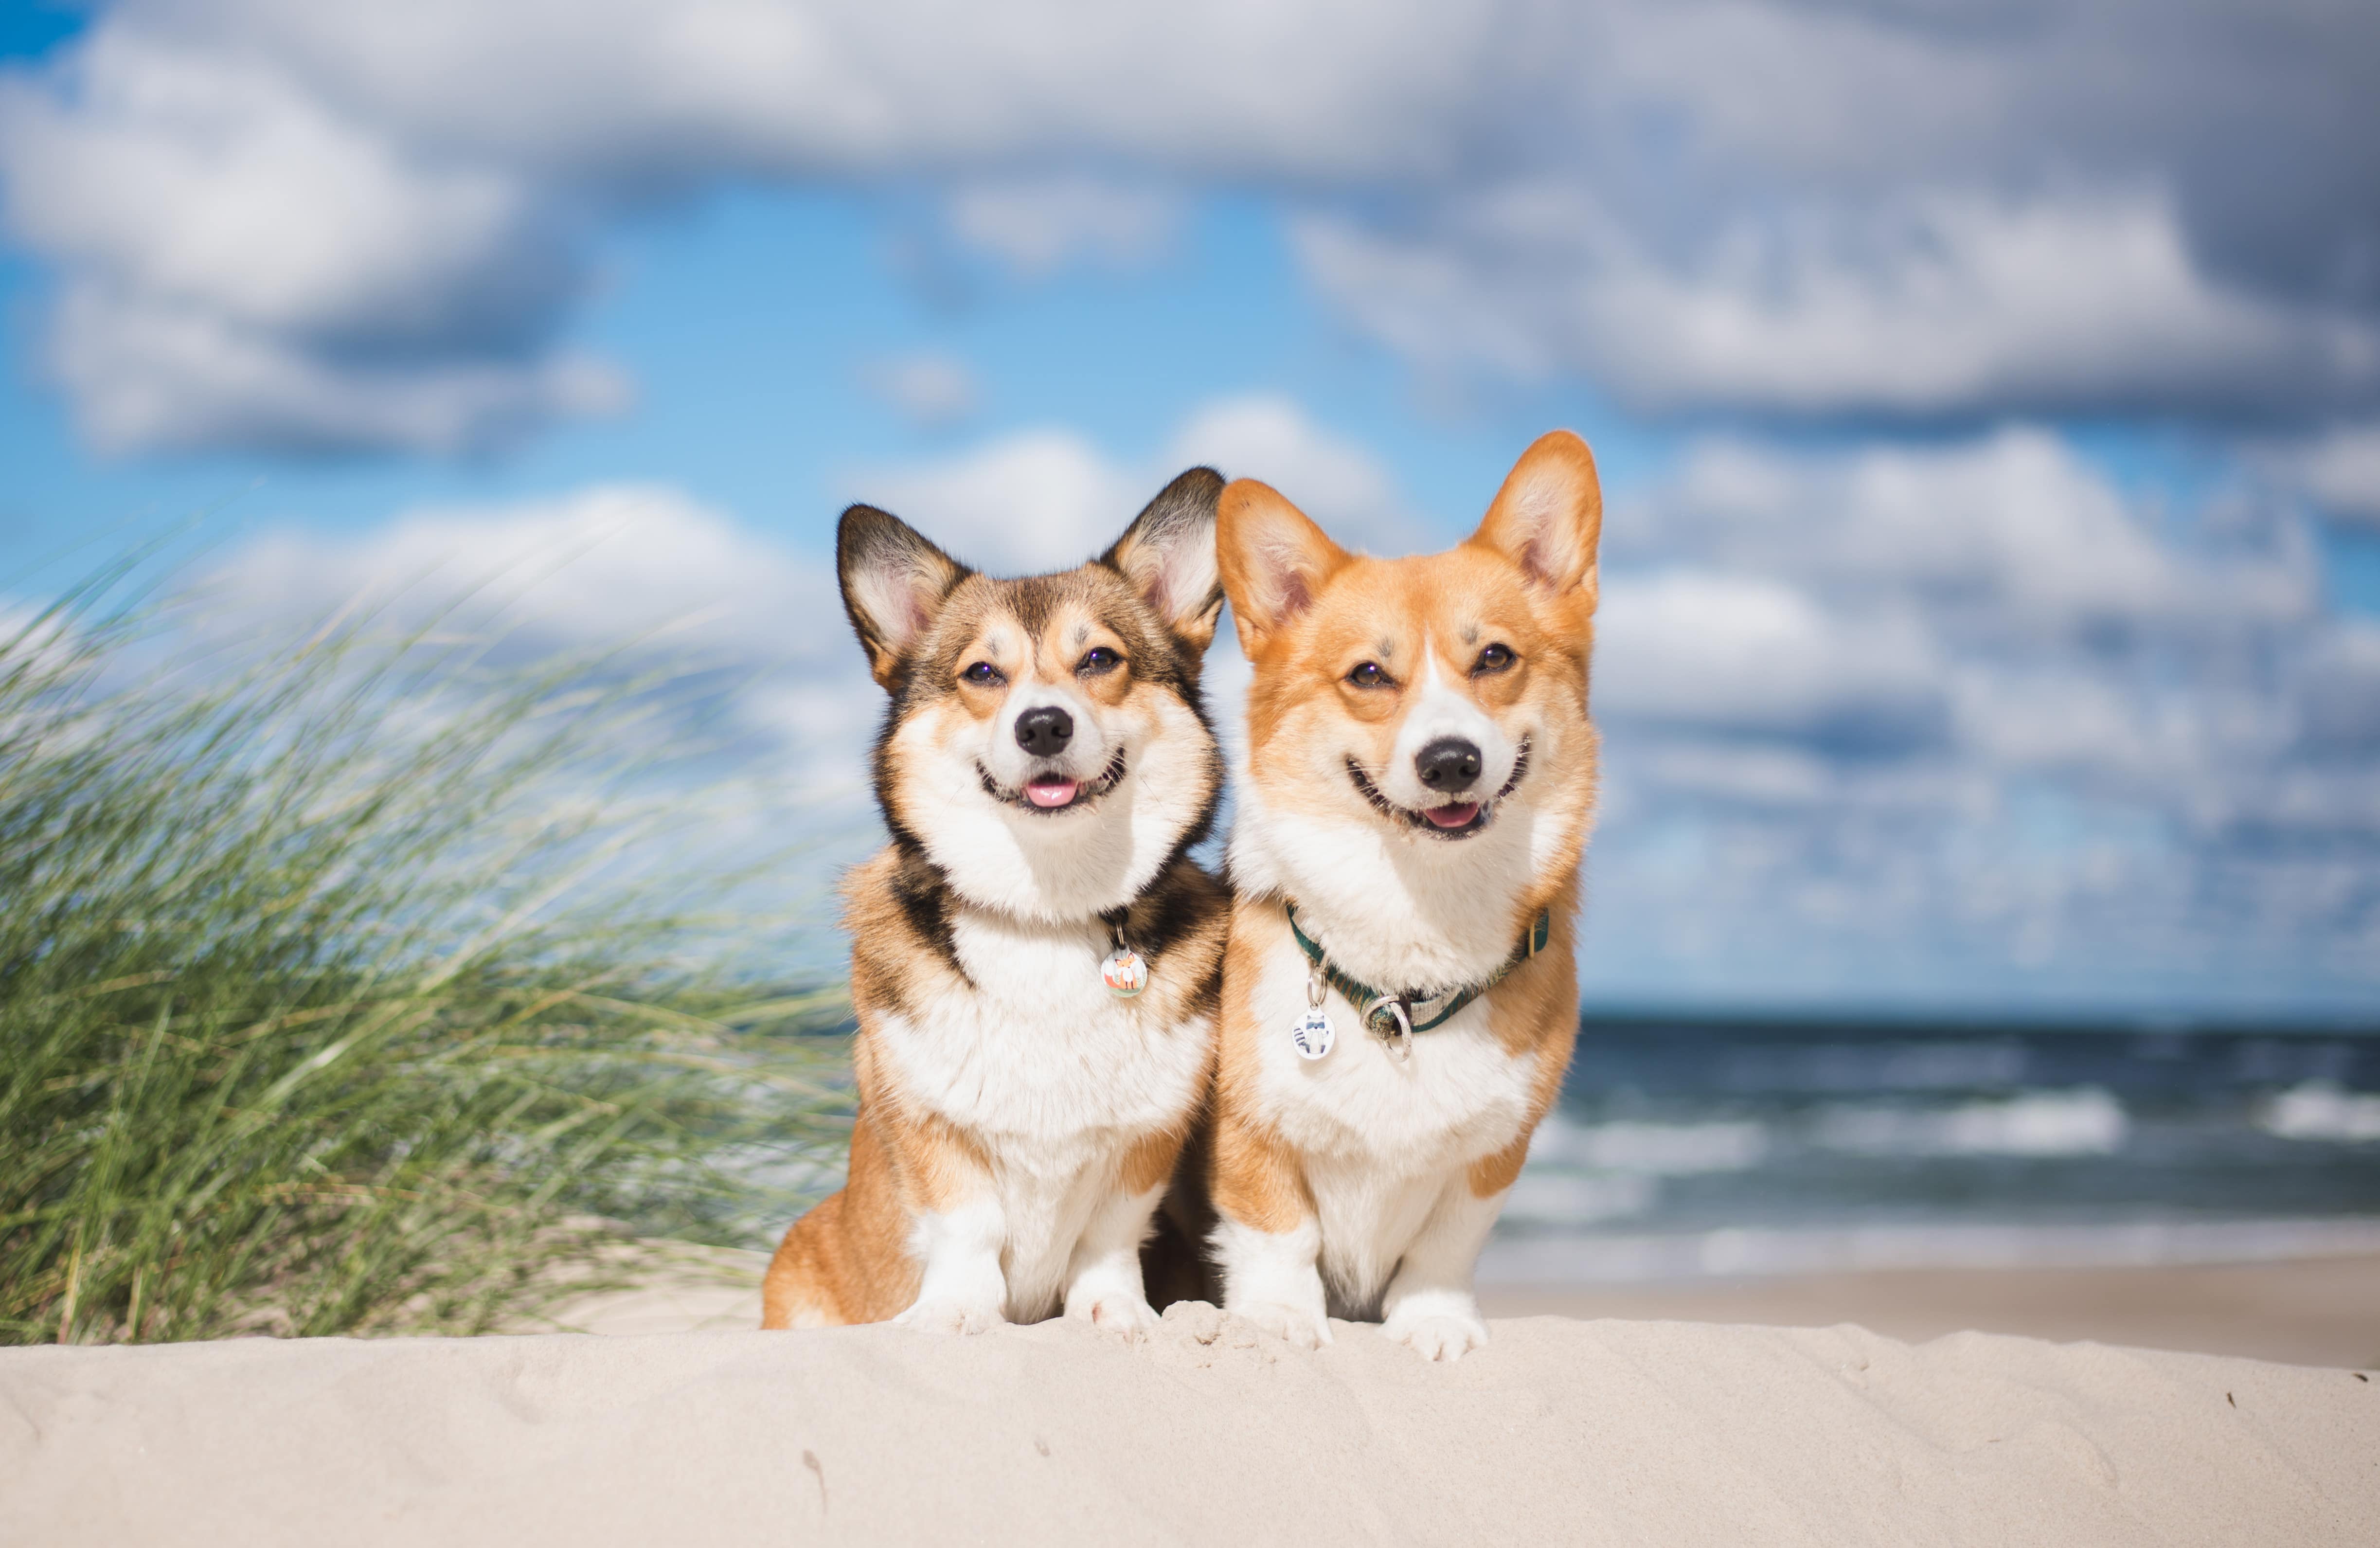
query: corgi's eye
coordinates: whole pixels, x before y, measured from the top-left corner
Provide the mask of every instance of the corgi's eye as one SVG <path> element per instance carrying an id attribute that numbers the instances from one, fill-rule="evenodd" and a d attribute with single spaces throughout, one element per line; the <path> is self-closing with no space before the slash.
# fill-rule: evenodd
<path id="1" fill-rule="evenodd" d="M 1076 669 L 1078 675 L 1092 676 L 1105 674 L 1121 664 L 1122 659 L 1117 652 L 1105 647 L 1097 647 L 1087 652 L 1078 664 Z"/>
<path id="2" fill-rule="evenodd" d="M 1358 687 L 1372 688 L 1393 686 L 1393 681 L 1377 663 L 1366 662 L 1354 668 L 1347 676 L 1347 681 Z"/>
<path id="3" fill-rule="evenodd" d="M 1482 650 L 1474 668 L 1474 675 L 1500 673 L 1511 667 L 1516 659 L 1511 649 L 1500 643 L 1492 643 Z"/>
<path id="4" fill-rule="evenodd" d="M 980 686 L 994 686 L 1005 680 L 997 668 L 986 662 L 979 661 L 968 666 L 962 675 L 965 681 Z"/>

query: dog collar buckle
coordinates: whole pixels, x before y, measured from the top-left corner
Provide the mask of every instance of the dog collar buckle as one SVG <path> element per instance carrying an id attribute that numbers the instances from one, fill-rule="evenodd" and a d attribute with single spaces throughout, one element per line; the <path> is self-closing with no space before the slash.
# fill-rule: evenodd
<path id="1" fill-rule="evenodd" d="M 1378 1036 L 1388 1042 L 1402 1061 L 1410 1059 L 1414 1035 L 1414 1029 L 1410 1010 L 1402 996 L 1379 995 L 1371 999 L 1363 1008 L 1363 1018 L 1366 1026 Z"/>
<path id="2" fill-rule="evenodd" d="M 1294 902 L 1283 905 L 1291 933 L 1310 965 L 1307 984 L 1310 1015 L 1319 1016 L 1326 986 L 1338 988 L 1352 1003 L 1361 1006 L 1364 1024 L 1397 1050 L 1401 1058 L 1409 1058 L 1414 1035 L 1438 1028 L 1500 983 L 1512 970 L 1546 951 L 1551 940 L 1551 910 L 1540 909 L 1503 963 L 1484 980 L 1463 987 L 1422 996 L 1409 992 L 1385 995 L 1371 986 L 1349 977 L 1330 963 L 1324 947 L 1299 926 Z M 1435 1013 L 1416 1024 L 1415 1000 L 1441 1006 Z"/>

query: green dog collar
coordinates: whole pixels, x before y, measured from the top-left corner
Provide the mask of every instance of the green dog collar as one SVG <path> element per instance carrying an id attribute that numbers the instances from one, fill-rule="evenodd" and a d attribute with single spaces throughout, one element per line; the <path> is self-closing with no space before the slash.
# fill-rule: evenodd
<path id="1" fill-rule="evenodd" d="M 1363 1015 L 1366 1025 L 1376 1035 L 1391 1038 L 1405 1030 L 1415 1034 L 1436 1029 L 1504 980 L 1512 971 L 1544 950 L 1550 939 L 1550 910 L 1540 910 L 1504 962 L 1487 980 L 1455 990 L 1430 994 L 1388 993 L 1354 979 L 1329 962 L 1323 947 L 1298 927 L 1295 904 L 1286 904 L 1289 923 L 1294 937 L 1311 965 Z M 1415 1006 L 1444 999 L 1444 1006 L 1426 1019 L 1413 1019 Z"/>

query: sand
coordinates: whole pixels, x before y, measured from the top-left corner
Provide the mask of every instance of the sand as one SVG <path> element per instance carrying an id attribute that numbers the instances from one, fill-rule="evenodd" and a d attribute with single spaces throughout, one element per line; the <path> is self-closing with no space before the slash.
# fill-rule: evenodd
<path id="1" fill-rule="evenodd" d="M 2380 1256 L 2367 1253 L 2250 1262 L 2129 1267 L 2058 1267 L 1846 1272 L 1741 1280 L 1588 1287 L 1485 1284 L 1481 1302 L 1491 1318 L 1538 1315 L 1817 1326 L 1854 1323 L 1912 1343 L 1967 1330 L 2336 1366 L 2380 1363 Z M 582 1298 L 561 1308 L 556 1322 L 572 1330 L 622 1335 L 743 1330 L 756 1325 L 765 1254 L 671 1245 L 666 1264 L 646 1274 L 639 1288 Z"/>
<path id="2" fill-rule="evenodd" d="M 2362 1254 L 2257 1262 L 2131 1267 L 1921 1270 L 1813 1274 L 1733 1282 L 1597 1288 L 1486 1287 L 1480 1298 L 1491 1317 L 1546 1314 L 1812 1326 L 1854 1323 L 1903 1340 L 1920 1341 L 1967 1329 L 2334 1366 L 2380 1364 L 2380 1256 Z"/>
<path id="3" fill-rule="evenodd" d="M 1491 1347 L 1453 1367 L 1426 1365 L 1368 1327 L 1341 1325 L 1329 1350 L 1294 1352 L 1205 1307 L 1184 1307 L 1139 1347 L 1056 1323 L 959 1340 L 880 1327 L 820 1332 L 285 1342 L 0 1351 L 0 1542 L 34 1544 L 540 1544 L 971 1542 L 1275 1543 L 1543 1542 L 1644 1544 L 2371 1543 L 2380 1540 L 2380 1383 L 2345 1371 L 1964 1334 L 1913 1347 L 1865 1331 L 1534 1318 L 1497 1323 Z"/>

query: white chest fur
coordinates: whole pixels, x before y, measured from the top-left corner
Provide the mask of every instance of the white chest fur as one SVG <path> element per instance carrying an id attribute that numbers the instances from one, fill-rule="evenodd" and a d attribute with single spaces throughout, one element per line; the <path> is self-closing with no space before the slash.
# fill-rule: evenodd
<path id="1" fill-rule="evenodd" d="M 953 920 L 953 947 L 973 986 L 953 988 L 904 1014 L 884 1014 L 872 1026 L 876 1052 L 908 1100 L 969 1134 L 988 1161 L 1006 1230 L 1002 1256 L 1012 1318 L 1028 1319 L 1051 1310 L 1074 1246 L 1099 1201 L 1114 1190 L 1124 1156 L 1143 1136 L 1179 1126 L 1199 1096 L 1213 1031 L 1208 1017 L 1167 1022 L 1155 992 L 1126 1001 L 1108 991 L 1099 970 L 1111 945 L 1103 925 L 1039 925 L 970 908 Z"/>
<path id="2" fill-rule="evenodd" d="M 1409 1059 L 1363 1030 L 1359 1009 L 1332 990 L 1325 1006 L 1340 1030 L 1332 1053 L 1319 1060 L 1304 1060 L 1291 1042 L 1287 1030 L 1307 1006 L 1307 961 L 1282 922 L 1269 947 L 1250 1002 L 1258 1040 L 1254 1112 L 1301 1153 L 1320 1224 L 1323 1272 L 1341 1314 L 1366 1315 L 1448 1188 L 1463 1187 L 1470 1164 L 1502 1151 L 1521 1136 L 1528 1120 L 1538 1054 L 1509 1053 L 1489 1030 L 1490 1006 L 1483 997 L 1430 1031 L 1414 1037 Z"/>
<path id="3" fill-rule="evenodd" d="M 1575 824 L 1540 812 L 1524 800 L 1508 801 L 1487 832 L 1457 844 L 1418 834 L 1390 834 L 1369 816 L 1278 816 L 1264 806 L 1261 789 L 1251 782 L 1243 787 L 1231 841 L 1230 871 L 1242 892 L 1276 894 L 1300 899 L 1302 918 L 1331 945 L 1337 965 L 1363 981 L 1423 988 L 1475 981 L 1493 971 L 1511 951 L 1519 921 L 1514 910 Z"/>

